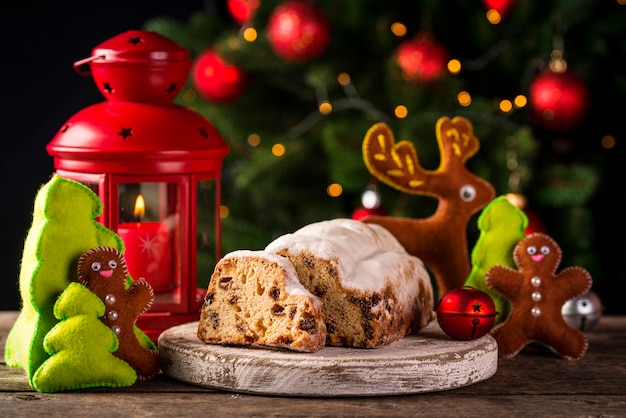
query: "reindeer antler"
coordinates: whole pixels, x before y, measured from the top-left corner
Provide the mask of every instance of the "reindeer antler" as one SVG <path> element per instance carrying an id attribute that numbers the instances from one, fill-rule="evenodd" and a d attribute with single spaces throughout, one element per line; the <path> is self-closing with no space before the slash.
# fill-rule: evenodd
<path id="1" fill-rule="evenodd" d="M 433 272 L 437 280 L 440 293 L 452 288 L 462 286 L 470 272 L 470 266 L 466 237 L 467 223 L 472 215 L 488 204 L 495 196 L 495 191 L 489 183 L 468 171 L 464 163 L 479 150 L 479 140 L 474 136 L 472 124 L 466 118 L 456 117 L 452 119 L 443 116 L 437 121 L 436 134 L 441 156 L 439 167 L 435 170 L 426 170 L 421 165 L 413 144 L 408 141 L 395 142 L 393 134 L 389 127 L 383 123 L 374 124 L 368 131 L 363 141 L 363 157 L 368 170 L 381 181 L 405 193 L 426 195 L 437 198 L 439 203 L 436 212 L 428 218 L 422 219 L 401 218 L 390 216 L 370 216 L 363 221 L 382 225 L 392 232 L 408 252 L 421 258 Z"/>
<path id="2" fill-rule="evenodd" d="M 456 117 L 451 120 L 445 117 L 438 120 L 436 131 L 441 156 L 440 165 L 437 170 L 426 170 L 421 166 L 413 143 L 406 140 L 401 141 L 396 144 L 393 133 L 385 123 L 377 123 L 368 130 L 363 143 L 363 151 L 364 161 L 369 171 L 381 181 L 405 193 L 429 195 L 440 198 L 440 194 L 430 188 L 429 183 L 434 180 L 436 174 L 449 171 L 451 166 L 459 164 L 463 165 L 467 159 L 474 155 L 479 149 L 478 139 L 474 136 L 472 124 L 466 118 Z"/>
<path id="3" fill-rule="evenodd" d="M 417 154 L 412 143 L 408 141 L 402 141 L 396 144 L 393 133 L 385 123 L 377 123 L 368 130 L 363 143 L 363 152 L 365 164 L 370 172 L 380 180 L 401 191 L 414 194 L 423 185 L 426 178 L 423 168 L 419 164 Z"/>
<path id="4" fill-rule="evenodd" d="M 474 155 L 479 149 L 479 140 L 474 136 L 473 127 L 469 120 L 461 117 L 456 117 L 452 119 L 443 117 L 438 120 L 436 130 L 437 134 L 437 138 L 442 154 L 449 158 L 443 158 L 441 162 L 449 161 L 451 162 L 457 160 L 461 163 L 465 163 L 467 159 Z"/>

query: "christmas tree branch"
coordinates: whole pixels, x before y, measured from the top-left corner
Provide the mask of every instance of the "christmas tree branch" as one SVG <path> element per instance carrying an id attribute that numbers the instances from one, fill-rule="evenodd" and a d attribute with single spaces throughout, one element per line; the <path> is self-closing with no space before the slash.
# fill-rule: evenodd
<path id="1" fill-rule="evenodd" d="M 359 97 L 349 97 L 332 101 L 333 112 L 338 111 L 336 112 L 354 109 L 361 110 L 373 120 L 387 123 L 391 123 L 392 119 L 388 115 L 378 109 L 370 102 Z M 294 138 L 300 136 L 309 130 L 325 116 L 316 109 L 316 110 L 312 112 L 303 120 L 288 130 L 288 135 Z"/>

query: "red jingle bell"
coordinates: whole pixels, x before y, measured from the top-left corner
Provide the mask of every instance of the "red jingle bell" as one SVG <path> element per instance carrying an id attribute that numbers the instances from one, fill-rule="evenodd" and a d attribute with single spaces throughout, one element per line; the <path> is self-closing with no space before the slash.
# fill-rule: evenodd
<path id="1" fill-rule="evenodd" d="M 442 296 L 436 308 L 438 322 L 442 330 L 449 336 L 454 339 L 461 340 L 470 340 L 477 339 L 487 334 L 491 329 L 495 321 L 495 317 L 498 313 L 495 309 L 495 305 L 490 295 L 482 291 L 469 286 L 464 286 L 460 288 L 451 289 Z"/>

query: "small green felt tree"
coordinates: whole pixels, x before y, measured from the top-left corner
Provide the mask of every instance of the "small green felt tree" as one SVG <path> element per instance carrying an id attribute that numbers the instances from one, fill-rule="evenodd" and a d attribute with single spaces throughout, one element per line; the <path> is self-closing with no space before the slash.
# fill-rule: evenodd
<path id="1" fill-rule="evenodd" d="M 496 317 L 495 324 L 499 323 L 505 320 L 510 310 L 510 302 L 503 296 L 487 287 L 485 280 L 486 275 L 490 268 L 496 265 L 501 265 L 512 268 L 516 268 L 513 257 L 514 248 L 521 239 L 525 237 L 525 229 L 528 225 L 528 219 L 522 211 L 512 204 L 503 196 L 499 196 L 484 208 L 478 219 L 478 226 L 480 230 L 480 234 L 471 256 L 472 268 L 469 276 L 465 283 L 466 286 L 471 286 L 488 294 L 492 297 L 496 310 L 500 314 Z"/>
<path id="2" fill-rule="evenodd" d="M 71 283 L 61 295 L 54 306 L 54 315 L 59 321 L 44 338 L 44 349 L 50 356 L 35 373 L 32 380 L 34 389 L 41 392 L 51 392 L 92 387 L 125 387 L 133 385 L 137 378 L 136 372 L 129 364 L 113 355 L 119 345 L 119 341 L 112 330 L 99 319 L 105 312 L 105 306 L 100 298 L 80 283 Z"/>

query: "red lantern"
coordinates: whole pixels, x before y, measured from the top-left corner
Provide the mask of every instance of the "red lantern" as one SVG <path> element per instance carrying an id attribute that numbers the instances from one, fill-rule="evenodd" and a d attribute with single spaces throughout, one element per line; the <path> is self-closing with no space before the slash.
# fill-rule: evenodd
<path id="1" fill-rule="evenodd" d="M 288 61 L 302 63 L 319 57 L 325 52 L 330 41 L 330 25 L 326 16 L 321 10 L 308 2 L 300 0 L 294 0 L 280 4 L 270 15 L 267 26 L 267 37 L 271 48 L 280 57 Z"/>
<path id="2" fill-rule="evenodd" d="M 193 68 L 192 77 L 194 84 L 201 96 L 211 101 L 218 102 L 227 102 L 235 100 L 241 96 L 247 87 L 247 80 L 243 72 L 237 67 L 227 63 L 212 49 L 205 52 L 198 57 Z"/>
<path id="3" fill-rule="evenodd" d="M 76 63 L 75 67 L 81 75 L 92 74 L 97 85 L 108 101 L 92 105 L 80 111 L 70 118 L 47 146 L 48 153 L 53 157 L 57 174 L 83 183 L 92 189 L 103 202 L 103 211 L 98 220 L 108 228 L 118 233 L 125 243 L 125 253 L 129 270 L 135 280 L 143 276 L 155 289 L 155 299 L 151 310 L 138 317 L 137 324 L 154 341 L 163 330 L 182 323 L 198 320 L 204 293 L 214 266 L 221 253 L 221 233 L 219 213 L 222 162 L 229 149 L 214 126 L 197 112 L 170 102 L 184 82 L 191 65 L 188 52 L 178 45 L 156 33 L 134 30 L 125 32 L 108 40 L 93 49 L 91 58 Z"/>
<path id="4" fill-rule="evenodd" d="M 396 61 L 402 72 L 404 78 L 408 81 L 415 81 L 430 82 L 444 75 L 447 67 L 447 61 L 448 53 L 445 47 L 436 41 L 429 35 L 422 34 L 415 38 L 405 41 L 399 45 L 395 53 Z"/>
<path id="5" fill-rule="evenodd" d="M 442 296 L 436 308 L 438 322 L 442 330 L 449 336 L 455 339 L 462 340 L 471 340 L 479 338 L 487 334 L 493 326 L 497 314 L 493 300 L 487 293 L 469 286 L 465 286 L 460 288 L 451 289 Z"/>
<path id="6" fill-rule="evenodd" d="M 588 109 L 589 101 L 589 91 L 587 86 L 580 78 L 570 71 L 561 72 L 545 71 L 537 76 L 530 84 L 530 98 L 533 122 L 546 128 L 557 131 L 565 131 L 575 128 L 585 117 Z"/>

